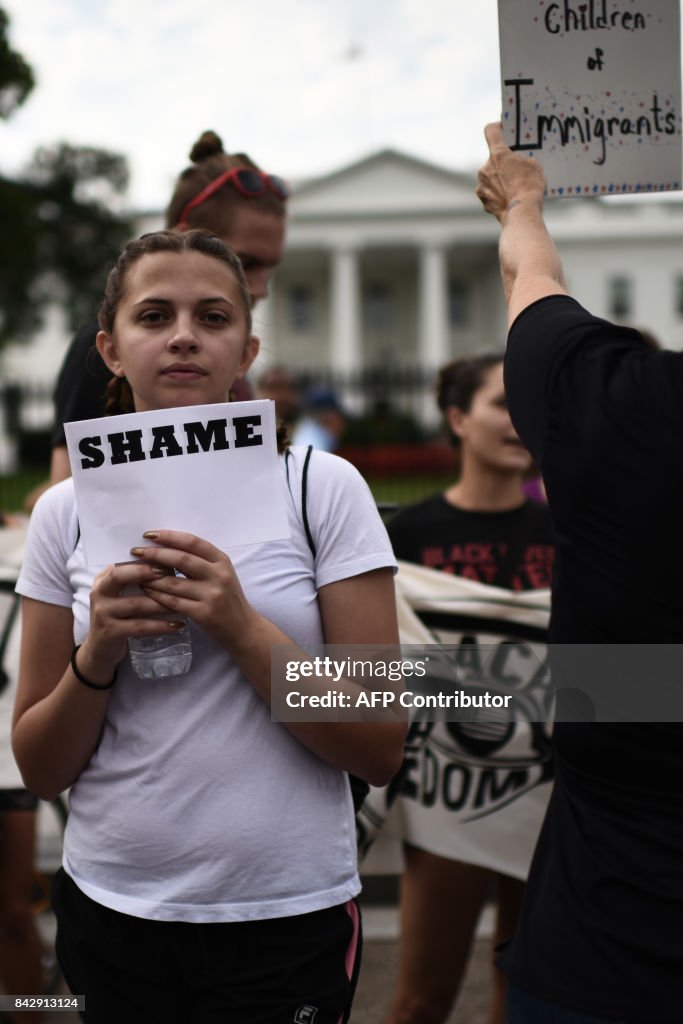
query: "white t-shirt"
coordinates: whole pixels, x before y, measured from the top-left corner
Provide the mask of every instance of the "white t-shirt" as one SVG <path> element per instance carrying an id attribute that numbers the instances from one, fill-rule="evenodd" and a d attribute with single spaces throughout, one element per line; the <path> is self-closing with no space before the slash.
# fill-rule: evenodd
<path id="1" fill-rule="evenodd" d="M 141 680 L 134 674 L 127 656 L 121 664 L 97 749 L 70 792 L 70 814 L 64 843 L 64 866 L 83 892 L 101 904 L 131 915 L 159 920 L 210 922 L 248 920 L 296 915 L 343 903 L 359 891 L 353 808 L 346 774 L 326 764 L 300 744 L 282 725 L 272 722 L 268 709 L 224 650 L 191 622 L 193 663 L 188 675 L 162 680 Z M 314 564 L 301 521 L 301 471 L 305 450 L 292 448 L 289 461 L 291 539 L 228 550 L 249 602 L 301 646 L 323 642 L 316 590 L 323 585 L 395 563 L 387 536 L 365 482 L 350 464 L 328 453 L 313 452 L 308 475 L 307 514 L 317 550 Z M 41 498 L 32 515 L 26 553 L 17 590 L 26 597 L 73 608 L 75 643 L 84 641 L 89 627 L 89 592 L 94 572 L 84 565 L 71 480 L 54 486 Z"/>

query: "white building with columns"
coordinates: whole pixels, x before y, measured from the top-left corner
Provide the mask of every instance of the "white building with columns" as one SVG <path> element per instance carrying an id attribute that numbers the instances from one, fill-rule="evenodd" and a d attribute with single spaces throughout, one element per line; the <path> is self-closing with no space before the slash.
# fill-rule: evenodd
<path id="1" fill-rule="evenodd" d="M 498 225 L 481 208 L 475 194 L 475 176 L 456 172 L 395 150 L 383 150 L 325 176 L 298 183 L 291 198 L 286 257 L 273 278 L 270 297 L 255 310 L 255 326 L 263 344 L 256 370 L 275 361 L 306 371 L 329 369 L 343 374 L 361 368 L 423 367 L 427 371 L 456 356 L 505 344 L 505 312 L 497 260 Z M 661 196 L 558 200 L 547 202 L 547 220 L 563 259 L 570 292 L 594 313 L 651 330 L 668 348 L 683 349 L 683 198 L 677 193 Z M 33 339 L 7 347 L 0 355 L 0 381 L 31 381 L 51 387 L 70 339 L 62 315 L 56 308 L 48 314 L 44 329 Z M 162 226 L 160 212 L 140 216 L 140 231 Z M 51 413 L 34 409 L 35 423 Z"/>
<path id="2" fill-rule="evenodd" d="M 343 372 L 361 367 L 390 366 L 435 368 L 455 356 L 505 344 L 506 320 L 497 259 L 498 224 L 483 212 L 476 197 L 474 176 L 448 170 L 394 150 L 384 150 L 327 176 L 299 184 L 292 197 L 286 256 L 274 279 L 270 297 L 255 313 L 263 348 L 262 362 L 277 360 L 302 369 L 329 368 Z M 678 195 L 548 201 L 547 220 L 562 256 L 570 292 L 595 314 L 651 330 L 668 348 L 683 349 L 683 199 Z"/>
<path id="3" fill-rule="evenodd" d="M 300 184 L 292 196 L 286 257 L 274 280 L 270 299 L 257 313 L 265 357 L 287 362 L 297 368 L 328 367 L 343 372 L 367 366 L 437 366 L 458 352 L 503 342 L 504 320 L 495 255 L 495 235 L 474 194 L 474 179 L 388 149 L 332 174 Z"/>

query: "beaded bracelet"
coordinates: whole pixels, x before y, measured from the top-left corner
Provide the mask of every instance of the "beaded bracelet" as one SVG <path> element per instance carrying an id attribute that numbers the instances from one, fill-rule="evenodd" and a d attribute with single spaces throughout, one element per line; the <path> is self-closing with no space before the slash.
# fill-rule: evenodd
<path id="1" fill-rule="evenodd" d="M 110 682 L 103 685 L 94 683 L 83 676 L 77 666 L 76 659 L 76 655 L 81 645 L 76 645 L 73 650 L 70 659 L 71 668 L 78 681 L 88 688 L 95 690 L 107 690 L 113 687 L 117 678 L 117 670 L 115 669 L 113 677 Z"/>

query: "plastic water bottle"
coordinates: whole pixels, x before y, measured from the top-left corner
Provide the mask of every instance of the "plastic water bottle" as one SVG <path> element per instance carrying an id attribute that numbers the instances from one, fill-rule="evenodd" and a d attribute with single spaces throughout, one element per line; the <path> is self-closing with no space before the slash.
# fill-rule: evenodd
<path id="1" fill-rule="evenodd" d="M 128 646 L 132 665 L 137 675 L 142 679 L 164 678 L 186 674 L 190 667 L 192 660 L 191 635 L 186 618 L 178 618 L 184 625 L 172 634 L 128 637 Z"/>
<path id="2" fill-rule="evenodd" d="M 192 659 L 191 634 L 187 618 L 178 614 L 170 613 L 158 616 L 165 621 L 177 621 L 182 623 L 182 627 L 170 634 L 160 634 L 149 636 L 133 636 L 128 638 L 128 647 L 132 666 L 137 675 L 143 679 L 166 678 L 186 674 L 190 668 Z M 141 595 L 143 593 L 138 585 L 129 585 L 123 589 L 123 596 Z M 169 575 L 175 575 L 174 570 L 169 570 Z"/>

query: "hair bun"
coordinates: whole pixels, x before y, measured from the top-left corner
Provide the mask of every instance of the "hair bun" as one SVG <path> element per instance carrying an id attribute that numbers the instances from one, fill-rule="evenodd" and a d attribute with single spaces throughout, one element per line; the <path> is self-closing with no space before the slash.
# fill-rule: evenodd
<path id="1" fill-rule="evenodd" d="M 220 154 L 224 152 L 222 139 L 214 132 L 210 130 L 202 133 L 198 140 L 194 144 L 190 152 L 190 159 L 193 163 L 197 163 L 215 155 Z"/>

